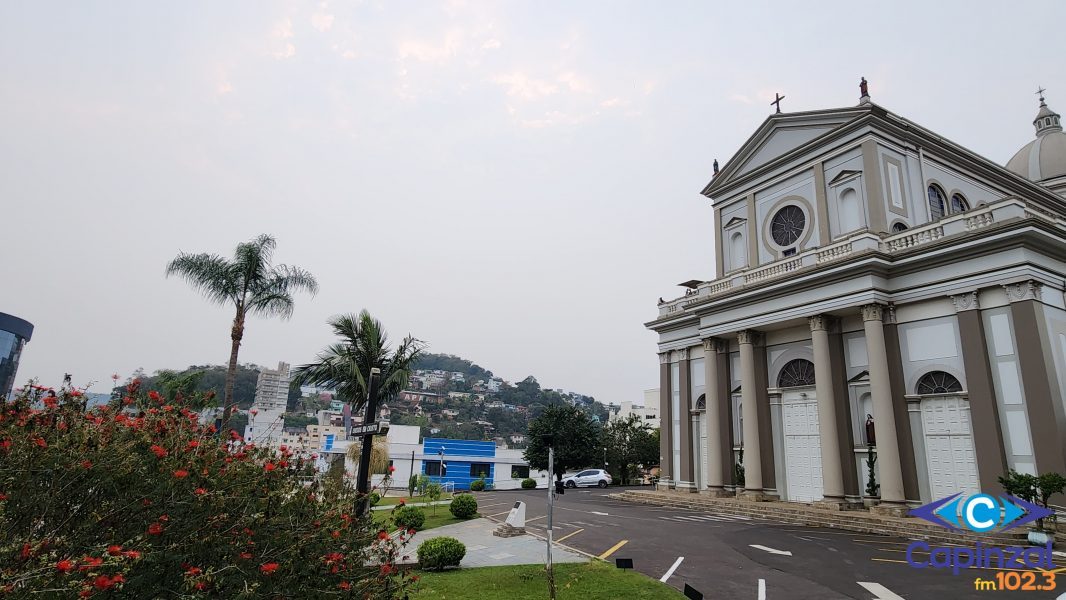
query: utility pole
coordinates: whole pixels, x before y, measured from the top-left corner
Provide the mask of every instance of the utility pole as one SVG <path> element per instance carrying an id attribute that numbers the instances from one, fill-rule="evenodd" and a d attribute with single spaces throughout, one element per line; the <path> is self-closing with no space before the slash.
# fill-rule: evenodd
<path id="1" fill-rule="evenodd" d="M 547 555 L 546 564 L 549 587 L 550 600 L 555 600 L 556 596 L 556 589 L 554 580 L 552 556 L 553 532 L 554 479 L 554 451 L 553 446 L 549 443 L 548 450 L 548 472 L 549 476 L 548 495 L 548 512 L 547 535 Z"/>
<path id="2" fill-rule="evenodd" d="M 363 435 L 357 484 L 356 515 L 364 515 L 369 508 L 370 466 L 373 443 L 373 434 Z M 377 408 L 378 381 L 380 377 L 380 369 L 375 367 L 371 369 L 366 404 L 366 409 L 363 424 L 368 426 L 375 417 Z"/>

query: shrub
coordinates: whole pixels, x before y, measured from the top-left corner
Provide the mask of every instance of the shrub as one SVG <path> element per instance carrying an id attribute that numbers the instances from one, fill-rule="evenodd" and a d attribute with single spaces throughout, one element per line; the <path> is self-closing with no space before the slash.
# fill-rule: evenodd
<path id="1" fill-rule="evenodd" d="M 393 520 L 398 527 L 417 530 L 421 529 L 425 521 L 425 513 L 420 507 L 401 505 L 393 510 Z"/>
<path id="2" fill-rule="evenodd" d="M 522 489 L 534 489 L 538 486 L 535 480 L 531 478 L 522 479 L 521 486 Z"/>
<path id="3" fill-rule="evenodd" d="M 478 491 L 482 491 L 485 489 L 486 485 L 485 479 L 482 477 L 470 483 L 469 489 L 476 492 Z"/>
<path id="4" fill-rule="evenodd" d="M 469 519 L 473 517 L 477 514 L 477 502 L 473 495 L 469 494 L 459 494 L 454 497 L 449 508 L 451 514 L 457 518 L 464 519 Z"/>
<path id="5" fill-rule="evenodd" d="M 369 495 L 370 506 L 376 506 L 380 501 L 381 497 L 378 492 L 371 492 Z"/>
<path id="6" fill-rule="evenodd" d="M 55 397 L 43 396 L 43 388 L 28 386 L 12 401 L 0 400 L 0 572 L 0 591 L 13 597 L 78 597 L 82 591 L 123 598 L 156 598 L 162 589 L 174 597 L 280 597 L 300 588 L 303 597 L 328 597 L 358 581 L 370 581 L 361 587 L 376 599 L 401 597 L 405 575 L 393 568 L 392 558 L 404 553 L 391 538 L 380 539 L 371 518 L 351 515 L 357 493 L 349 484 L 310 479 L 314 467 L 288 451 L 254 447 L 232 431 L 220 439 L 214 427 L 201 425 L 191 402 L 177 396 L 172 403 L 156 391 L 144 396 L 135 380 L 108 405 L 85 410 L 84 392 L 65 386 Z"/>
<path id="7" fill-rule="evenodd" d="M 409 496 L 415 496 L 415 490 L 417 489 L 419 480 L 419 474 L 412 474 L 409 479 L 408 486 L 408 490 Z"/>
<path id="8" fill-rule="evenodd" d="M 427 570 L 442 570 L 447 567 L 458 566 L 465 555 L 466 549 L 464 544 L 452 537 L 437 537 L 424 542 L 417 548 L 417 556 L 421 568 Z"/>

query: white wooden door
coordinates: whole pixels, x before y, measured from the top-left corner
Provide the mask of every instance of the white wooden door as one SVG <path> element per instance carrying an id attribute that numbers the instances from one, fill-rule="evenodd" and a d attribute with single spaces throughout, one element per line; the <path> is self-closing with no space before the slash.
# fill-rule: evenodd
<path id="1" fill-rule="evenodd" d="M 979 489 L 968 402 L 962 398 L 951 396 L 924 398 L 921 402 L 921 411 L 931 494 L 934 500 L 960 492 L 977 493 Z"/>
<path id="2" fill-rule="evenodd" d="M 812 391 L 806 393 L 806 399 L 796 392 L 786 392 L 782 398 L 786 489 L 788 500 L 798 502 L 811 502 L 822 499 L 823 493 L 817 402 Z"/>

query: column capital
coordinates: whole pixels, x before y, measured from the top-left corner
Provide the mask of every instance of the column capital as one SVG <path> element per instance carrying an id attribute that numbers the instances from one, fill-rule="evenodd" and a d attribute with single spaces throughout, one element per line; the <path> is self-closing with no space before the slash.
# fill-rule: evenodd
<path id="1" fill-rule="evenodd" d="M 1003 285 L 1007 295 L 1008 301 L 1012 303 L 1027 300 L 1040 300 L 1043 284 L 1031 279 L 1026 281 Z"/>
<path id="2" fill-rule="evenodd" d="M 660 363 L 662 364 L 666 364 L 670 363 L 670 353 L 668 350 L 667 352 L 663 352 L 659 353 Z"/>
<path id="3" fill-rule="evenodd" d="M 861 313 L 864 322 L 869 321 L 884 321 L 885 305 L 877 303 L 872 303 L 861 306 Z"/>
<path id="4" fill-rule="evenodd" d="M 824 331 L 828 332 L 832 331 L 837 323 L 837 319 L 829 315 L 823 314 L 820 314 L 808 317 L 809 326 L 811 331 Z"/>
<path id="5" fill-rule="evenodd" d="M 740 344 L 756 344 L 760 342 L 762 338 L 762 333 L 756 330 L 746 329 L 738 332 L 738 340 Z"/>
<path id="6" fill-rule="evenodd" d="M 702 339 L 704 351 L 707 352 L 724 352 L 728 349 L 726 341 L 720 338 L 712 337 Z"/>
<path id="7" fill-rule="evenodd" d="M 978 292 L 974 290 L 967 292 L 951 296 L 956 312 L 961 312 L 971 310 L 979 310 L 980 306 L 979 305 Z"/>
<path id="8" fill-rule="evenodd" d="M 682 348 L 675 351 L 676 354 L 679 361 L 685 360 L 689 360 L 689 348 Z"/>

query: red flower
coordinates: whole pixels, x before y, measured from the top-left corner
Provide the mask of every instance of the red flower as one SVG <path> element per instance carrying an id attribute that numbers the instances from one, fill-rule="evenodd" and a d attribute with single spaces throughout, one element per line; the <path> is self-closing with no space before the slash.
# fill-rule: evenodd
<path id="1" fill-rule="evenodd" d="M 148 528 L 147 532 L 151 535 L 160 535 L 163 531 L 163 526 L 159 523 L 152 523 Z"/>
<path id="2" fill-rule="evenodd" d="M 386 530 L 380 530 L 378 534 L 378 539 L 381 540 L 385 540 L 389 538 L 389 536 Z"/>
<path id="3" fill-rule="evenodd" d="M 409 528 L 407 531 L 408 535 L 411 536 L 415 535 L 416 531 L 414 528 Z"/>
<path id="4" fill-rule="evenodd" d="M 87 460 L 83 460 L 80 464 L 83 468 L 87 470 L 92 468 L 93 465 L 91 461 Z"/>
<path id="5" fill-rule="evenodd" d="M 124 552 L 123 551 L 123 556 L 132 560 L 136 560 L 140 558 L 141 554 L 139 551 L 133 550 L 129 550 Z"/>
<path id="6" fill-rule="evenodd" d="M 122 550 L 121 546 L 117 545 L 112 545 L 107 548 L 108 554 L 112 556 L 118 556 L 122 554 Z"/>
<path id="7" fill-rule="evenodd" d="M 273 463 L 269 462 L 264 465 L 264 467 L 265 471 L 270 472 L 274 471 L 276 467 Z"/>
<path id="8" fill-rule="evenodd" d="M 23 561 L 29 559 L 32 555 L 31 547 L 29 543 L 24 543 L 20 553 L 20 557 Z"/>
<path id="9" fill-rule="evenodd" d="M 351 584 L 350 583 L 346 581 L 342 581 L 338 586 L 340 589 L 345 590 L 350 590 L 351 586 Z"/>
<path id="10" fill-rule="evenodd" d="M 405 505 L 405 499 L 403 499 L 401 498 L 398 503 L 400 505 Z"/>
<path id="11" fill-rule="evenodd" d="M 74 563 L 68 559 L 64 559 L 56 563 L 56 569 L 61 573 L 68 573 L 72 571 L 74 567 Z"/>
<path id="12" fill-rule="evenodd" d="M 163 458 L 168 454 L 166 449 L 158 445 L 151 445 L 150 450 L 159 458 Z"/>
<path id="13" fill-rule="evenodd" d="M 201 568 L 193 566 L 189 566 L 185 571 L 186 576 L 194 577 L 199 575 L 203 572 Z"/>
<path id="14" fill-rule="evenodd" d="M 95 578 L 93 585 L 100 590 L 107 590 L 112 588 L 116 582 L 115 580 L 110 577 L 106 575 L 100 575 Z"/>
<path id="15" fill-rule="evenodd" d="M 47 443 L 43 438 L 39 437 L 35 437 L 33 441 L 39 447 L 43 448 L 47 448 Z"/>
<path id="16" fill-rule="evenodd" d="M 0 449 L 3 449 L 6 453 L 10 448 L 12 444 L 11 440 L 6 438 L 1 441 L 0 442 Z"/>
<path id="17" fill-rule="evenodd" d="M 42 400 L 47 408 L 54 408 L 58 405 L 58 401 L 57 397 L 51 396 L 47 396 Z"/>
<path id="18" fill-rule="evenodd" d="M 208 583 L 203 581 L 199 581 L 194 584 L 194 588 L 199 591 L 203 591 L 207 589 L 208 587 Z"/>
<path id="19" fill-rule="evenodd" d="M 196 440 L 192 440 L 188 442 L 186 450 L 191 450 L 196 448 L 199 446 L 199 442 Z"/>
<path id="20" fill-rule="evenodd" d="M 159 393 L 155 390 L 151 390 L 148 395 L 151 400 L 156 401 L 160 401 L 161 397 Z"/>
<path id="21" fill-rule="evenodd" d="M 0 493 L 0 501 L 5 501 L 9 498 L 8 497 L 5 493 Z"/>
<path id="22" fill-rule="evenodd" d="M 189 472 L 183 469 L 179 469 L 174 471 L 173 475 L 175 478 L 182 479 L 188 476 Z"/>
<path id="23" fill-rule="evenodd" d="M 238 555 L 242 559 L 250 559 L 253 557 L 252 553 L 248 552 L 243 552 Z"/>
<path id="24" fill-rule="evenodd" d="M 273 573 L 278 569 L 279 565 L 278 563 L 273 562 L 271 563 L 266 563 L 261 565 L 260 569 L 264 574 L 269 575 Z"/>
<path id="25" fill-rule="evenodd" d="M 341 535 L 340 531 L 336 530 L 335 530 L 331 532 L 331 536 L 335 539 L 339 539 Z"/>
<path id="26" fill-rule="evenodd" d="M 207 490 L 204 488 L 200 487 L 195 489 L 194 492 L 196 495 L 201 496 L 207 494 Z"/>
<path id="27" fill-rule="evenodd" d="M 288 462 L 284 460 L 282 460 L 278 462 L 278 466 L 285 468 L 288 466 Z"/>
<path id="28" fill-rule="evenodd" d="M 249 412 L 254 416 L 256 416 L 258 414 L 258 410 L 254 409 L 251 409 Z"/>
<path id="29" fill-rule="evenodd" d="M 103 564 L 103 559 L 90 556 L 85 556 L 82 560 L 83 564 L 79 567 L 79 571 L 86 571 L 99 566 Z"/>
<path id="30" fill-rule="evenodd" d="M 389 470 L 390 473 L 395 472 L 395 466 L 390 465 L 388 470 Z"/>

